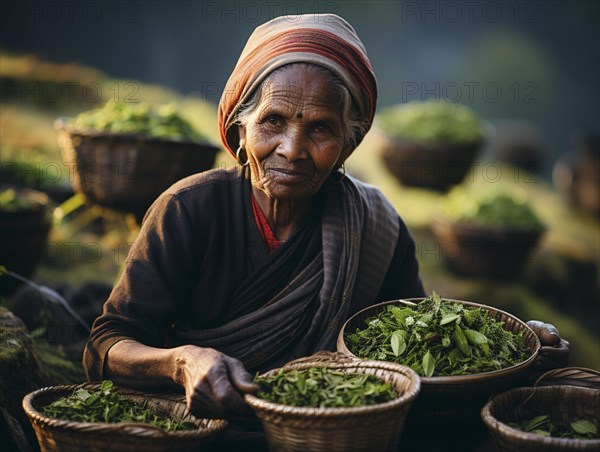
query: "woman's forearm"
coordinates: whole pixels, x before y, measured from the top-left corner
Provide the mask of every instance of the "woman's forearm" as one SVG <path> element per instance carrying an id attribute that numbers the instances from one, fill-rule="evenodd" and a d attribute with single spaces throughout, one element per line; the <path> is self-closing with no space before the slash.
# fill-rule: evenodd
<path id="1" fill-rule="evenodd" d="M 104 375 L 116 383 L 124 384 L 131 387 L 146 388 L 156 386 L 165 386 L 175 387 L 181 385 L 180 372 L 182 356 L 185 347 L 180 347 L 169 349 L 150 347 L 133 340 L 123 340 L 113 345 L 108 352 Z"/>
<path id="2" fill-rule="evenodd" d="M 256 388 L 252 382 L 252 378 L 241 362 L 212 349 L 189 345 L 168 349 L 157 348 L 144 345 L 134 340 L 126 339 L 113 345 L 109 350 L 104 368 L 104 376 L 121 385 L 141 389 L 154 387 L 169 388 L 181 387 L 185 390 L 187 407 L 190 412 L 215 417 L 222 417 L 229 413 L 239 414 L 247 412 L 248 408 L 243 402 L 243 393 L 255 392 Z"/>

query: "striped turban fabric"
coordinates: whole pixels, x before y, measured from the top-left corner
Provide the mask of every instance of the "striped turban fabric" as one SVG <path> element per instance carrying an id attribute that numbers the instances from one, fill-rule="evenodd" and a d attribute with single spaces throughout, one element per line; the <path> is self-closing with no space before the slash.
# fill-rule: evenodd
<path id="1" fill-rule="evenodd" d="M 335 14 L 306 14 L 302 15 L 278 17 L 258 27 L 251 35 L 226 85 L 219 104 L 218 119 L 221 139 L 227 150 L 234 156 L 239 143 L 237 127 L 232 127 L 239 109 L 247 101 L 268 75 L 278 68 L 291 63 L 310 63 L 326 68 L 338 77 L 349 90 L 353 102 L 371 125 L 374 117 L 377 99 L 377 83 L 363 44 L 350 24 Z"/>

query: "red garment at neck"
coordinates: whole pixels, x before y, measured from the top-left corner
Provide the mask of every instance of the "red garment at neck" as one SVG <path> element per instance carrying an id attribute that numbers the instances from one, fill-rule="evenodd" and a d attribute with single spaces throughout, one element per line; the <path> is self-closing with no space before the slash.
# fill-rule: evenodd
<path id="1" fill-rule="evenodd" d="M 254 196 L 252 196 L 252 208 L 254 216 L 255 221 L 260 233 L 263 240 L 271 253 L 280 246 L 281 242 L 276 238 L 267 220 Z"/>

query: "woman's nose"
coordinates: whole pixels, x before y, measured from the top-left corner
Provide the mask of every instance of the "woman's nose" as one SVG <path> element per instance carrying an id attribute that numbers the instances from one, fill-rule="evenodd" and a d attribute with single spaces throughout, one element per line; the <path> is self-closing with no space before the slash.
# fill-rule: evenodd
<path id="1" fill-rule="evenodd" d="M 276 152 L 290 161 L 307 158 L 308 154 L 308 141 L 303 131 L 296 128 L 291 128 L 286 131 L 282 138 Z"/>

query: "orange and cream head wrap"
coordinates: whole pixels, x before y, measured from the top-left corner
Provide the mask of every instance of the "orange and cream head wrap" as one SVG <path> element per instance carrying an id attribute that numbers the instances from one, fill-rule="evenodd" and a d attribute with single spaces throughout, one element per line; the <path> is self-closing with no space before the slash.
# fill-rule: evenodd
<path id="1" fill-rule="evenodd" d="M 218 119 L 221 139 L 227 150 L 234 156 L 239 143 L 237 127 L 233 126 L 240 107 L 249 100 L 252 94 L 270 73 L 282 66 L 293 63 L 311 63 L 326 68 L 339 78 L 349 91 L 353 102 L 367 121 L 370 127 L 373 120 L 377 99 L 377 86 L 375 77 L 364 46 L 351 25 L 339 16 L 332 14 L 307 14 L 303 15 L 278 17 L 258 27 L 251 35 L 226 85 L 219 104 Z"/>

